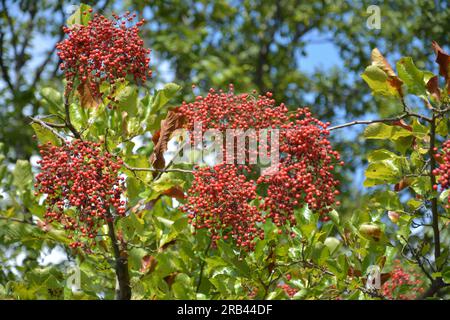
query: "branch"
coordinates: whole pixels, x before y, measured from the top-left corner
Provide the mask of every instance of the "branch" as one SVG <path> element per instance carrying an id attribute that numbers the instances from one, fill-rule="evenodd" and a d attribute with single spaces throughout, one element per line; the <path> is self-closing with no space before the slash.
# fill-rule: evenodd
<path id="1" fill-rule="evenodd" d="M 398 117 L 382 119 L 368 120 L 358 120 L 343 124 L 327 128 L 330 132 L 331 131 L 339 129 L 346 127 L 357 125 L 363 125 L 377 123 L 390 123 L 402 120 L 403 119 L 410 117 L 415 117 L 423 120 L 428 122 L 432 122 L 432 119 L 422 115 L 410 112 L 406 112 L 399 116 Z"/>
<path id="2" fill-rule="evenodd" d="M 11 34 L 11 41 L 14 53 L 14 55 L 16 58 L 18 54 L 17 47 L 17 36 L 14 29 L 13 22 L 8 12 L 6 2 L 5 0 L 0 1 L 2 2 L 3 12 L 6 18 L 8 24 L 9 30 Z"/>
<path id="3" fill-rule="evenodd" d="M 403 236 L 400 237 L 405 241 L 405 243 L 406 245 L 411 252 L 414 258 L 422 271 L 428 279 L 432 282 L 434 281 L 433 277 L 430 274 L 425 268 L 422 262 L 421 258 L 416 252 L 410 245 L 407 239 Z"/>
<path id="4" fill-rule="evenodd" d="M 82 140 L 80 133 L 77 130 L 73 125 L 71 121 L 70 114 L 70 107 L 69 102 L 67 97 L 65 97 L 65 99 L 64 103 L 66 119 L 65 118 L 66 126 L 71 132 L 72 132 L 75 137 L 76 138 Z"/>
<path id="5" fill-rule="evenodd" d="M 55 135 L 64 142 L 66 141 L 66 138 L 63 136 L 52 127 L 60 127 L 60 124 L 53 124 L 46 122 L 43 121 L 37 118 L 30 117 L 31 121 L 38 124 L 52 132 Z"/>
<path id="6" fill-rule="evenodd" d="M 182 170 L 186 173 L 190 173 L 194 172 L 190 170 L 176 169 L 169 169 L 169 168 L 173 163 L 175 159 L 183 149 L 184 147 L 187 143 L 187 141 L 186 141 L 179 147 L 174 156 L 166 165 L 163 169 L 160 169 L 158 173 L 154 178 L 154 180 L 155 180 L 159 179 L 164 172 L 169 172 L 169 170 Z"/>
<path id="7" fill-rule="evenodd" d="M 130 278 L 128 268 L 128 260 L 126 255 L 122 253 L 119 247 L 119 244 L 116 237 L 113 218 L 109 210 L 107 212 L 108 236 L 109 235 L 112 244 L 115 261 L 115 267 L 117 283 L 116 290 L 116 300 L 131 300 L 131 293 Z"/>
<path id="8" fill-rule="evenodd" d="M 200 272 L 199 277 L 196 288 L 196 293 L 198 293 L 200 288 L 203 276 L 205 264 L 206 264 L 206 260 L 204 258 L 203 260 L 200 267 Z M 212 238 L 209 242 L 204 254 L 206 259 L 206 255 L 207 256 L 212 243 Z"/>
<path id="9" fill-rule="evenodd" d="M 1 29 L 0 32 L 0 68 L 2 72 L 3 76 L 3 78 L 11 91 L 11 92 L 13 95 L 15 90 L 10 78 L 9 71 L 5 63 L 3 56 L 3 46 L 4 34 Z"/>
<path id="10" fill-rule="evenodd" d="M 165 169 L 149 168 L 142 168 L 129 166 L 128 164 L 124 163 L 125 168 L 126 168 L 131 171 L 135 171 L 154 172 L 163 173 L 168 172 L 172 172 L 189 173 L 193 173 L 193 170 L 183 169 L 176 168 L 168 169 L 170 168 Z"/>
<path id="11" fill-rule="evenodd" d="M 42 62 L 42 63 L 36 70 L 34 78 L 32 87 L 35 87 L 40 78 L 41 75 L 47 65 L 50 61 L 54 53 L 56 48 L 56 44 L 62 41 L 64 37 L 64 32 L 62 28 L 61 28 L 58 39 L 54 46 L 48 51 L 46 59 Z M 64 23 L 66 20 L 66 16 L 62 3 L 60 8 L 61 14 L 61 18 Z M 59 61 L 57 61 L 55 70 L 53 76 L 56 76 L 56 72 L 58 71 L 59 67 Z"/>
<path id="12" fill-rule="evenodd" d="M 432 215 L 433 221 L 432 221 L 434 237 L 434 248 L 435 262 L 440 256 L 440 234 L 438 216 L 438 200 L 436 196 L 431 200 L 432 204 Z M 435 118 L 433 115 L 433 121 L 431 122 L 430 137 L 430 146 L 429 150 L 430 162 L 430 169 L 431 189 L 436 183 L 436 178 L 432 171 L 436 168 L 436 161 L 434 157 L 435 150 L 436 134 L 436 125 Z"/>

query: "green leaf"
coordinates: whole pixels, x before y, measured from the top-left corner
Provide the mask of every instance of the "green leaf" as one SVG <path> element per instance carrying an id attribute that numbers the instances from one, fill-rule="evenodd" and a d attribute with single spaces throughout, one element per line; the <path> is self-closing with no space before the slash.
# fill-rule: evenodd
<path id="1" fill-rule="evenodd" d="M 185 177 L 182 173 L 174 172 L 165 172 L 167 173 L 163 173 L 159 179 L 155 181 L 152 185 L 153 190 L 158 193 L 161 193 L 168 190 L 173 187 L 177 186 L 182 188 L 185 185 L 186 181 Z"/>
<path id="2" fill-rule="evenodd" d="M 162 89 L 157 92 L 151 108 L 151 111 L 153 114 L 157 112 L 167 104 L 171 98 L 173 98 L 176 94 L 181 88 L 180 86 L 174 83 L 169 83 L 165 85 L 163 89 Z"/>
<path id="3" fill-rule="evenodd" d="M 60 141 L 58 137 L 50 130 L 44 127 L 37 123 L 32 123 L 31 125 L 33 129 L 40 144 L 45 144 L 49 142 L 53 145 L 59 145 Z"/>
<path id="4" fill-rule="evenodd" d="M 31 168 L 31 164 L 26 160 L 17 160 L 16 165 L 13 172 L 13 185 L 17 187 L 20 191 L 25 191 L 31 188 L 32 186 L 33 176 Z"/>
<path id="5" fill-rule="evenodd" d="M 399 180 L 400 176 L 400 171 L 393 160 L 384 160 L 382 161 L 370 163 L 365 173 L 367 179 L 364 183 L 364 186 L 368 187 L 380 184 L 395 183 Z"/>
<path id="6" fill-rule="evenodd" d="M 86 114 L 85 116 L 84 110 L 80 105 L 73 103 L 69 105 L 69 111 L 72 124 L 76 127 L 77 130 L 81 130 L 87 123 Z"/>
<path id="7" fill-rule="evenodd" d="M 425 196 L 431 192 L 431 186 L 430 177 L 417 177 L 412 180 L 411 187 L 416 193 L 420 195 Z"/>
<path id="8" fill-rule="evenodd" d="M 395 140 L 403 137 L 407 137 L 413 135 L 410 131 L 398 126 L 393 126 L 382 123 L 374 123 L 365 128 L 364 135 L 367 139 L 383 139 L 381 140 L 390 139 Z"/>
<path id="9" fill-rule="evenodd" d="M 55 113 L 59 111 L 63 111 L 63 103 L 64 105 L 62 94 L 56 90 L 50 87 L 44 87 L 40 92 L 40 94 L 46 104 L 48 104 L 50 112 Z"/>
<path id="10" fill-rule="evenodd" d="M 449 132 L 448 127 L 448 120 L 445 116 L 444 118 L 439 119 L 436 128 L 436 132 L 440 135 L 444 137 L 446 137 L 447 136 Z"/>
<path id="11" fill-rule="evenodd" d="M 439 199 L 440 202 L 445 205 L 449 204 L 448 200 L 450 196 L 450 189 L 448 189 L 444 191 L 440 194 Z"/>
<path id="12" fill-rule="evenodd" d="M 392 96 L 394 97 L 399 96 L 399 91 L 392 83 L 389 79 L 388 75 L 380 68 L 374 65 L 371 65 L 366 68 L 364 72 L 361 76 L 371 89 L 374 95 Z"/>
<path id="13" fill-rule="evenodd" d="M 406 85 L 408 89 L 409 93 L 421 96 L 426 96 L 426 82 L 434 75 L 430 72 L 424 71 L 418 69 L 415 65 L 411 57 L 402 57 L 397 63 L 397 68 L 398 74 L 400 78 Z"/>
<path id="14" fill-rule="evenodd" d="M 424 125 L 420 123 L 418 119 L 414 119 L 412 123 L 413 132 L 414 136 L 415 136 L 420 139 L 423 139 L 428 136 L 428 128 Z"/>
<path id="15" fill-rule="evenodd" d="M 396 154 L 390 151 L 383 149 L 379 149 L 372 151 L 368 156 L 368 160 L 369 162 L 373 162 L 390 159 L 396 158 L 397 156 Z"/>
<path id="16" fill-rule="evenodd" d="M 136 87 L 134 86 L 126 86 L 119 91 L 118 91 L 115 97 L 118 100 L 117 105 L 120 110 L 125 111 L 132 117 L 136 115 L 138 111 L 137 107 L 138 101 L 138 91 Z"/>
<path id="17" fill-rule="evenodd" d="M 131 248 L 133 249 L 129 250 L 129 259 L 130 267 L 134 270 L 138 270 L 141 266 L 142 260 L 144 256 L 148 254 L 148 252 L 142 248 Z"/>
<path id="18" fill-rule="evenodd" d="M 187 274 L 181 273 L 176 276 L 176 278 L 174 284 L 172 285 L 172 289 L 174 293 L 175 298 L 178 299 L 192 299 L 192 289 L 193 285 L 192 280 Z"/>
<path id="19" fill-rule="evenodd" d="M 403 208 L 399 198 L 398 193 L 390 190 L 385 190 L 378 192 L 373 196 L 372 201 L 374 205 L 383 209 L 383 211 L 387 210 L 396 211 L 403 210 Z"/>
<path id="20" fill-rule="evenodd" d="M 85 4 L 81 4 L 77 10 L 68 18 L 66 22 L 67 26 L 77 25 L 82 25 L 86 26 L 91 19 L 91 13 L 88 11 L 92 8 L 90 6 Z"/>
<path id="21" fill-rule="evenodd" d="M 324 243 L 325 245 L 328 249 L 331 255 L 334 254 L 337 249 L 339 249 L 341 242 L 340 240 L 334 237 L 329 237 L 325 239 Z"/>

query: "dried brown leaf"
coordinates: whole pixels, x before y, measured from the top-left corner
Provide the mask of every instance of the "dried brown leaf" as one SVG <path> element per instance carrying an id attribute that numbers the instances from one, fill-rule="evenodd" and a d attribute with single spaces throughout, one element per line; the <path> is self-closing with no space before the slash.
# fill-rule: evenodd
<path id="1" fill-rule="evenodd" d="M 391 85 L 393 87 L 397 90 L 400 96 L 404 96 L 401 87 L 403 83 L 403 82 L 397 75 L 390 64 L 388 62 L 378 49 L 379 48 L 376 48 L 372 50 L 371 56 L 372 64 L 378 67 L 384 71 L 387 75 L 388 77 L 388 81 Z"/>
<path id="2" fill-rule="evenodd" d="M 440 75 L 444 77 L 446 83 L 447 89 L 447 91 L 450 95 L 450 66 L 449 68 L 450 60 L 450 55 L 449 55 L 441 48 L 437 42 L 433 41 L 432 44 L 433 49 L 436 55 L 436 62 L 439 66 L 439 71 Z"/>
<path id="3" fill-rule="evenodd" d="M 150 158 L 150 161 L 153 167 L 157 169 L 163 169 L 165 166 L 165 161 L 163 155 L 167 149 L 167 145 L 174 131 L 181 128 L 184 124 L 185 118 L 182 114 L 174 110 L 169 112 L 165 120 L 161 121 L 161 127 L 158 140 L 155 146 L 152 154 Z"/>
<path id="4" fill-rule="evenodd" d="M 95 108 L 99 106 L 101 102 L 100 98 L 95 96 L 92 91 L 89 80 L 79 85 L 77 89 L 80 99 L 80 103 L 82 108 Z"/>
<path id="5" fill-rule="evenodd" d="M 430 78 L 426 85 L 427 89 L 430 93 L 432 97 L 438 101 L 440 101 L 441 98 L 440 93 L 438 80 L 438 76 L 433 76 L 435 77 Z"/>

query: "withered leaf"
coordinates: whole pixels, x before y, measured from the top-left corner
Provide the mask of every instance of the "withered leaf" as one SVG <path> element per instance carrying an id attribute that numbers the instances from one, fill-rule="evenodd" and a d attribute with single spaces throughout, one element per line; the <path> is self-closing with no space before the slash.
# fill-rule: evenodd
<path id="1" fill-rule="evenodd" d="M 159 138 L 155 146 L 152 154 L 150 158 L 150 161 L 153 167 L 157 169 L 163 169 L 165 165 L 165 161 L 163 155 L 167 149 L 167 145 L 174 131 L 183 127 L 185 116 L 175 110 L 171 110 L 168 114 L 165 120 L 161 121 L 161 128 L 159 134 Z"/>
<path id="2" fill-rule="evenodd" d="M 440 93 L 438 81 L 438 76 L 433 76 L 433 77 L 429 79 L 426 85 L 427 89 L 431 95 L 435 99 L 439 102 L 441 98 Z"/>
<path id="3" fill-rule="evenodd" d="M 394 87 L 398 92 L 400 96 L 404 96 L 401 87 L 403 83 L 403 82 L 397 75 L 390 64 L 388 62 L 378 49 L 379 48 L 376 48 L 372 50 L 371 56 L 372 64 L 380 68 L 381 69 L 386 73 L 388 77 L 388 81 L 392 87 Z"/>
<path id="4" fill-rule="evenodd" d="M 143 273 L 152 273 L 155 269 L 157 265 L 157 262 L 155 257 L 153 256 L 147 255 L 142 258 L 140 272 Z"/>
<path id="5" fill-rule="evenodd" d="M 77 91 L 79 95 L 81 107 L 84 108 L 95 108 L 99 106 L 101 102 L 100 98 L 95 96 L 92 91 L 90 83 L 91 83 L 88 79 L 87 81 L 83 83 L 78 86 Z"/>
<path id="6" fill-rule="evenodd" d="M 450 55 L 449 55 L 441 48 L 437 42 L 433 41 L 432 44 L 433 49 L 436 55 L 436 62 L 439 66 L 439 71 L 440 75 L 444 77 L 446 83 L 447 89 L 447 91 L 450 95 L 450 70 L 449 66 L 450 62 Z"/>
<path id="7" fill-rule="evenodd" d="M 185 197 L 185 195 L 182 188 L 178 186 L 174 186 L 163 192 L 164 195 L 174 198 L 179 199 L 184 199 Z"/>

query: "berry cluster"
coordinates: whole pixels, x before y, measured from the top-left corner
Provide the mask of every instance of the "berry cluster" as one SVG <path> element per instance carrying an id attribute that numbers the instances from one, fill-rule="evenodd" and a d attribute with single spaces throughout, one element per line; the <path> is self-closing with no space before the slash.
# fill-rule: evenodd
<path id="1" fill-rule="evenodd" d="M 276 105 L 271 93 L 269 92 L 262 96 L 257 96 L 246 94 L 242 94 L 238 95 L 234 94 L 233 84 L 229 86 L 229 92 L 217 91 L 211 88 L 206 97 L 197 96 L 195 102 L 191 103 L 183 102 L 179 109 L 187 118 L 187 130 L 193 130 L 195 121 L 203 123 L 203 132 L 209 129 L 217 129 L 224 133 L 228 129 L 241 129 L 245 130 L 250 128 L 257 129 L 271 128 L 273 126 L 278 126 L 284 123 L 288 120 L 288 109 L 284 104 Z"/>
<path id="2" fill-rule="evenodd" d="M 100 98 L 100 84 L 109 82 L 110 88 L 109 100 L 114 103 L 113 95 L 117 81 L 124 81 L 127 75 L 131 75 L 135 81 L 145 82 L 151 74 L 149 67 L 150 58 L 148 56 L 151 50 L 144 48 L 144 42 L 138 34 L 139 27 L 144 23 L 144 19 L 130 27 L 126 25 L 135 19 L 136 14 L 131 15 L 128 11 L 124 16 L 113 15 L 114 20 L 110 20 L 103 16 L 95 14 L 93 19 L 86 25 L 75 25 L 71 27 L 64 27 L 64 31 L 69 37 L 57 44 L 58 54 L 62 61 L 59 69 L 64 70 L 68 92 L 72 90 L 76 79 L 83 85 L 89 85 L 94 97 Z"/>
<path id="3" fill-rule="evenodd" d="M 278 284 L 277 287 L 282 289 L 286 294 L 287 295 L 291 298 L 298 292 L 298 289 L 292 287 L 288 284 L 284 283 L 285 284 Z"/>
<path id="4" fill-rule="evenodd" d="M 294 208 L 307 204 L 310 209 L 322 215 L 322 220 L 328 220 L 326 214 L 331 211 L 330 206 L 334 204 L 339 205 L 339 201 L 335 201 L 335 196 L 340 193 L 335 187 L 339 185 L 339 181 L 335 179 L 333 174 L 334 164 L 339 161 L 340 157 L 339 153 L 333 150 L 327 138 L 330 132 L 326 130 L 328 125 L 312 117 L 310 111 L 306 108 L 298 110 L 291 118 L 289 123 L 282 125 L 280 135 L 280 151 L 281 157 L 277 174 L 273 175 L 261 176 L 258 180 L 258 184 L 267 184 L 267 195 L 262 208 L 268 211 L 268 216 L 279 226 L 284 225 L 287 220 L 295 224 Z M 343 166 L 343 161 L 338 163 Z"/>
<path id="5" fill-rule="evenodd" d="M 263 231 L 257 228 L 256 223 L 263 221 L 256 207 L 248 203 L 256 198 L 256 187 L 253 181 L 248 181 L 245 175 L 240 172 L 246 168 L 239 168 L 233 165 L 221 164 L 213 167 L 205 167 L 197 168 L 193 182 L 189 192 L 190 195 L 187 203 L 182 209 L 188 213 L 189 222 L 196 228 L 199 229 L 205 228 L 209 230 L 213 240 L 217 240 L 221 238 L 227 240 L 230 236 L 236 240 L 237 246 L 252 249 L 254 244 L 252 240 L 256 237 L 264 237 Z"/>
<path id="6" fill-rule="evenodd" d="M 440 160 L 441 163 L 439 167 L 433 171 L 434 175 L 439 177 L 438 181 L 443 189 L 450 189 L 450 139 L 443 143 L 443 151 L 441 154 L 437 153 L 436 158 Z M 450 196 L 448 199 L 448 203 L 446 206 L 447 209 L 450 209 Z M 437 185 L 433 187 L 437 190 Z"/>
<path id="7" fill-rule="evenodd" d="M 423 281 L 419 279 L 419 274 L 415 273 L 412 275 L 408 273 L 403 269 L 399 260 L 394 261 L 394 265 L 391 278 L 387 282 L 382 285 L 382 291 L 384 296 L 389 299 L 410 300 L 416 299 L 418 295 L 424 291 L 423 285 Z"/>
<path id="8" fill-rule="evenodd" d="M 335 163 L 343 165 L 337 152 L 333 150 L 327 138 L 329 134 L 327 128 L 328 124 L 323 123 L 313 117 L 308 109 L 299 109 L 291 116 L 284 104 L 276 105 L 271 93 L 257 97 L 247 94 L 235 95 L 231 86 L 228 93 L 211 89 L 207 97 L 197 97 L 195 102 L 182 104 L 178 110 L 186 116 L 187 122 L 186 128 L 195 135 L 196 123 L 202 122 L 202 133 L 209 129 L 216 129 L 223 133 L 228 129 L 256 129 L 280 129 L 279 142 L 280 159 L 275 175 L 258 175 L 254 164 L 220 164 L 212 168 L 200 168 L 194 172 L 194 184 L 188 192 L 188 204 L 184 209 L 188 214 L 193 225 L 198 228 L 207 228 L 215 240 L 225 234 L 228 239 L 229 229 L 238 246 L 253 249 L 255 237 L 263 237 L 262 225 L 258 223 L 270 218 L 279 227 L 295 224 L 294 209 L 307 205 L 314 211 L 321 215 L 324 220 L 328 219 L 327 214 L 333 204 L 339 205 L 335 198 L 339 193 L 336 189 L 339 183 L 334 177 L 333 172 Z M 258 205 L 248 206 L 249 201 L 257 199 Z M 247 161 L 250 155 L 247 142 L 245 149 Z M 223 148 L 224 160 L 227 160 L 227 148 Z M 261 137 L 255 132 L 257 143 Z M 255 190 L 261 190 L 261 195 L 257 195 Z M 238 156 L 234 149 L 234 161 Z"/>
<path id="9" fill-rule="evenodd" d="M 195 102 L 191 103 L 183 102 L 179 109 L 182 114 L 184 114 L 187 120 L 186 128 L 191 132 L 191 137 L 192 141 L 201 141 L 203 135 L 207 130 L 212 129 L 219 130 L 224 135 L 228 129 L 238 129 L 244 131 L 252 128 L 256 131 L 246 133 L 249 139 L 255 139 L 258 143 L 260 138 L 256 130 L 279 127 L 288 120 L 288 108 L 283 104 L 277 106 L 274 99 L 272 99 L 272 93 L 268 92 L 264 95 L 256 96 L 245 93 L 238 95 L 234 94 L 234 87 L 230 84 L 229 92 L 217 91 L 211 88 L 206 97 L 197 96 Z M 249 153 L 256 150 L 248 150 L 248 143 L 245 150 L 237 150 L 237 143 L 234 147 L 232 156 L 236 162 L 238 152 L 246 152 L 245 159 L 247 160 L 258 155 Z M 195 125 L 201 123 L 202 127 L 202 132 L 196 131 Z M 227 159 L 227 148 L 223 148 L 223 159 Z"/>
<path id="10" fill-rule="evenodd" d="M 118 176 L 118 172 L 123 162 L 106 152 L 101 151 L 99 143 L 78 140 L 74 140 L 61 146 L 54 146 L 47 144 L 39 146 L 42 158 L 39 162 L 42 171 L 36 176 L 36 196 L 46 194 L 45 202 L 47 209 L 45 216 L 47 222 L 59 221 L 70 234 L 71 239 L 75 234 L 78 240 L 71 243 L 72 248 L 80 247 L 89 252 L 91 246 L 95 245 L 95 237 L 99 229 L 108 219 L 112 219 L 112 214 L 123 216 L 125 212 L 125 203 L 121 198 L 123 191 L 123 178 Z"/>

